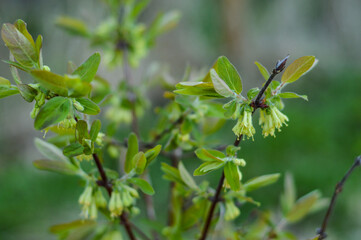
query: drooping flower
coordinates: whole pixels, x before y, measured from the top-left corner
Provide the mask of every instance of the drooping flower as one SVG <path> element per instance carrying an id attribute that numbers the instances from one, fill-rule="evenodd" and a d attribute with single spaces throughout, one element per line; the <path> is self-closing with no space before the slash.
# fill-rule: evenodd
<path id="1" fill-rule="evenodd" d="M 240 211 L 237 206 L 236 206 L 232 200 L 227 200 L 225 204 L 226 209 L 225 214 L 224 216 L 226 221 L 228 221 L 232 220 L 236 218 L 240 215 Z"/>
<path id="2" fill-rule="evenodd" d="M 108 207 L 112 217 L 116 217 L 121 215 L 123 211 L 124 205 L 123 207 L 123 203 L 121 199 L 121 195 L 118 191 L 114 191 L 111 196 L 110 198 Z"/>
<path id="3" fill-rule="evenodd" d="M 281 127 L 284 125 L 288 126 L 286 122 L 289 121 L 288 117 L 281 112 L 278 108 L 274 106 L 271 106 L 267 109 L 261 109 L 259 123 L 263 129 L 262 134 L 266 137 L 270 135 L 275 137 L 275 129 L 277 128 L 279 132 L 281 131 Z"/>
<path id="4" fill-rule="evenodd" d="M 238 138 L 238 140 L 241 135 L 246 135 L 249 139 L 251 136 L 253 140 L 253 135 L 255 134 L 255 130 L 252 123 L 252 112 L 245 110 L 241 115 L 238 120 L 236 125 L 234 126 L 232 130 Z"/>

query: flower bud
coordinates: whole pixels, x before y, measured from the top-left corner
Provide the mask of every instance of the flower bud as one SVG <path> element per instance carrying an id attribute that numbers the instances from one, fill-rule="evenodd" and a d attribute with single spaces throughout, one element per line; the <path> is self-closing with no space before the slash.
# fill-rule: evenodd
<path id="1" fill-rule="evenodd" d="M 108 206 L 110 213 L 111 211 L 111 216 L 114 217 L 120 216 L 123 210 L 123 204 L 121 200 L 121 196 L 119 192 L 118 191 L 114 191 L 111 196 L 109 202 L 109 206 Z"/>
<path id="2" fill-rule="evenodd" d="M 107 202 L 100 189 L 99 189 L 95 192 L 94 199 L 95 197 L 95 202 L 98 207 L 105 208 L 107 206 Z"/>
<path id="3" fill-rule="evenodd" d="M 79 202 L 81 205 L 90 206 L 92 200 L 92 196 L 93 188 L 91 186 L 87 186 L 83 192 L 80 196 L 79 198 Z"/>

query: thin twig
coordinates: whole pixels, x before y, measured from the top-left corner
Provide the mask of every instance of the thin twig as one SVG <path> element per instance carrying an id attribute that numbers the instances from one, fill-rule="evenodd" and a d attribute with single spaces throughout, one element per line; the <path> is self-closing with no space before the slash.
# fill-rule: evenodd
<path id="1" fill-rule="evenodd" d="M 356 158 L 354 163 L 341 180 L 341 181 L 337 183 L 334 192 L 329 206 L 323 221 L 321 228 L 317 231 L 318 235 L 318 240 L 321 240 L 326 238 L 327 236 L 326 231 L 327 225 L 331 215 L 333 209 L 335 205 L 338 194 L 343 190 L 343 187 L 345 183 L 351 174 L 355 169 L 361 165 L 361 155 Z"/>
<path id="2" fill-rule="evenodd" d="M 101 177 L 102 181 L 103 182 L 98 182 L 99 185 L 104 187 L 107 191 L 109 196 L 111 196 L 113 189 L 108 180 L 107 176 L 103 167 L 97 154 L 94 153 L 93 156 L 95 162 Z M 120 216 L 120 219 L 124 226 L 129 237 L 129 239 L 133 240 L 137 240 L 136 239 L 133 233 L 131 226 L 125 213 L 124 211 Z"/>
<path id="3" fill-rule="evenodd" d="M 207 216 L 205 224 L 203 228 L 201 238 L 200 236 L 199 240 L 205 240 L 207 236 L 213 215 L 215 209 L 220 197 L 222 188 L 225 178 L 224 172 L 222 172 L 222 174 L 218 184 L 217 189 L 210 208 Z M 288 56 L 283 59 L 277 62 L 276 66 L 273 70 L 271 75 L 258 94 L 255 101 L 252 104 L 253 109 L 254 107 L 252 114 L 254 113 L 257 108 L 263 107 L 263 106 L 260 102 L 261 99 L 264 93 L 272 81 L 275 76 L 281 72 L 282 72 L 285 67 L 285 65 L 289 56 Z M 234 143 L 234 146 L 238 147 L 243 136 L 242 134 L 241 136 L 237 137 Z"/>

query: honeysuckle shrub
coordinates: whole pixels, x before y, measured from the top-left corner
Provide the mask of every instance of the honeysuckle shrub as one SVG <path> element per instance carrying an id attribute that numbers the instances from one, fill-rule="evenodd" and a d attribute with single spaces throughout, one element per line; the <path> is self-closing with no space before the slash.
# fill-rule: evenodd
<path id="1" fill-rule="evenodd" d="M 280 195 L 281 210 L 258 210 L 254 219 L 235 225 L 234 221 L 241 213 L 243 204 L 251 204 L 256 208 L 262 204 L 251 197 L 250 193 L 272 184 L 280 179 L 280 173 L 271 173 L 247 179 L 242 179 L 242 173 L 247 171 L 247 159 L 243 159 L 242 141 L 256 141 L 261 137 L 275 137 L 280 130 L 287 131 L 288 124 L 298 124 L 286 116 L 285 99 L 298 98 L 308 101 L 307 96 L 291 92 L 293 84 L 316 65 L 317 59 L 313 56 L 299 57 L 286 67 L 289 56 L 278 61 L 270 71 L 259 62 L 255 62 L 265 82 L 261 88 L 243 89 L 242 79 L 235 66 L 224 56 L 219 57 L 206 75 L 191 79 L 189 72 L 175 86 L 165 82 L 157 75 L 148 76 L 141 84 L 134 84 L 131 73 L 137 71 L 140 61 L 146 56 L 158 37 L 176 25 L 180 15 L 176 12 L 159 14 L 151 24 L 147 25 L 138 21 L 138 17 L 149 2 L 144 0 L 107 1 L 110 16 L 93 29 L 89 29 L 82 20 L 66 16 L 58 17 L 56 24 L 70 33 L 88 40 L 91 47 L 102 48 L 102 54 L 95 52 L 79 65 L 69 61 L 67 73 L 54 73 L 44 61 L 42 55 L 43 38 L 40 34 L 35 38 L 28 32 L 26 23 L 20 19 L 12 23 L 3 23 L 0 36 L 11 53 L 8 62 L 12 76 L 10 80 L 0 77 L 0 98 L 16 95 L 34 105 L 28 120 L 34 122 L 34 128 L 42 133 L 35 141 L 35 146 L 45 158 L 34 161 L 34 166 L 39 169 L 79 178 L 79 198 L 74 200 L 74 204 L 79 204 L 79 219 L 51 226 L 50 231 L 61 239 L 207 239 L 297 239 L 285 227 L 322 208 L 327 202 L 317 190 L 298 197 L 291 173 L 284 176 L 284 190 Z M 157 189 L 170 186 L 169 206 L 162 207 L 168 214 L 168 222 L 158 220 L 152 195 L 157 194 Z M 101 63 L 109 67 L 121 67 L 124 73 L 117 88 L 111 87 L 108 80 L 97 74 L 98 68 Z M 222 131 L 222 126 L 228 121 L 234 125 L 229 135 L 234 135 L 235 143 L 227 143 L 221 139 L 217 142 L 206 140 L 213 134 Z M 147 97 L 147 92 L 153 85 L 162 86 L 167 104 L 155 107 Z M 160 117 L 148 120 L 153 126 L 150 132 L 141 132 L 138 125 L 139 119 L 148 117 L 144 114 L 151 106 Z M 154 188 L 147 169 L 151 165 L 155 165 L 163 171 L 164 185 Z M 217 186 L 211 186 L 207 180 L 198 181 L 200 175 L 217 176 L 212 173 L 217 170 L 223 173 Z M 104 161 L 121 162 L 121 170 L 104 167 Z M 198 158 L 199 165 L 195 170 L 187 169 L 185 162 Z M 141 213 L 138 204 L 141 197 L 146 203 L 146 213 Z M 149 221 L 139 223 L 132 220 L 139 214 Z M 128 132 L 127 137 L 116 134 L 120 127 Z M 159 154 L 165 159 L 170 159 L 170 163 L 157 160 Z M 19 71 L 26 72 L 27 78 L 20 77 Z M 256 131 L 255 124 L 261 125 L 261 131 Z M 142 230 L 147 225 L 147 231 Z"/>

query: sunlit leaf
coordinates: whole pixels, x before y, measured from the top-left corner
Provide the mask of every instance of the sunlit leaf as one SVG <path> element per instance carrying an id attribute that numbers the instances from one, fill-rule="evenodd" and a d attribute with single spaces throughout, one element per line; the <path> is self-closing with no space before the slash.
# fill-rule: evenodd
<path id="1" fill-rule="evenodd" d="M 35 138 L 35 145 L 39 152 L 45 157 L 51 160 L 61 160 L 65 162 L 69 161 L 68 160 L 67 157 L 65 157 L 61 149 L 56 146 L 41 139 L 37 138 Z"/>
<path id="2" fill-rule="evenodd" d="M 87 82 L 91 82 L 94 78 L 98 69 L 100 62 L 101 58 L 99 53 L 95 53 L 92 55 L 81 65 L 71 74 L 76 75 L 78 75 L 81 79 L 83 81 Z"/>
<path id="3" fill-rule="evenodd" d="M 278 94 L 279 97 L 284 98 L 301 98 L 307 101 L 308 101 L 308 99 L 307 95 L 301 95 L 291 92 L 286 92 Z"/>
<path id="4" fill-rule="evenodd" d="M 80 103 L 84 108 L 83 112 L 82 110 L 81 112 L 89 115 L 96 115 L 100 113 L 100 109 L 98 105 L 89 99 L 87 98 L 77 98 L 76 101 Z"/>
<path id="5" fill-rule="evenodd" d="M 315 61 L 315 57 L 313 56 L 305 56 L 295 60 L 293 63 L 286 68 L 283 75 L 282 76 L 281 81 L 285 83 L 291 83 L 297 80 L 304 74 L 314 65 Z"/>
<path id="6" fill-rule="evenodd" d="M 62 174 L 73 175 L 77 174 L 77 168 L 69 163 L 62 161 L 57 160 L 59 161 L 43 159 L 41 160 L 35 160 L 33 163 L 34 166 L 39 169 L 58 173 Z"/>
<path id="7" fill-rule="evenodd" d="M 135 172 L 139 175 L 143 173 L 145 168 L 147 164 L 147 161 L 145 156 L 143 152 L 137 152 L 139 153 L 135 154 L 132 160 L 132 165 L 134 166 L 135 170 Z"/>
<path id="8" fill-rule="evenodd" d="M 63 76 L 44 70 L 33 70 L 32 69 L 31 74 L 40 84 L 40 85 L 49 90 L 61 96 L 68 96 L 68 90 L 66 86 L 65 79 Z"/>
<path id="9" fill-rule="evenodd" d="M 97 140 L 96 139 L 100 130 L 101 130 L 101 122 L 99 119 L 95 120 L 94 120 L 91 126 L 90 133 L 89 132 L 90 138 L 93 142 Z"/>
<path id="10" fill-rule="evenodd" d="M 221 95 L 227 98 L 228 97 L 232 96 L 234 94 L 232 91 L 224 81 L 218 76 L 217 72 L 213 69 L 210 70 L 210 71 L 212 82 L 216 92 Z"/>
<path id="11" fill-rule="evenodd" d="M 265 80 L 268 80 L 270 75 L 267 69 L 260 63 L 256 61 L 255 62 L 255 63 L 257 66 L 260 72 Z"/>
<path id="12" fill-rule="evenodd" d="M 238 166 L 237 166 L 232 162 L 227 162 L 225 165 L 224 170 L 224 174 L 227 181 L 233 191 L 239 191 L 241 187 L 240 181 L 240 177 L 238 171 Z"/>

